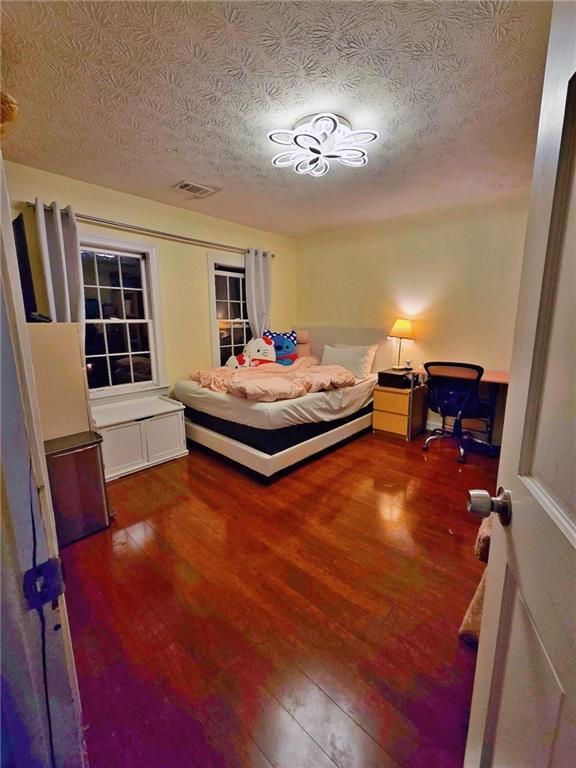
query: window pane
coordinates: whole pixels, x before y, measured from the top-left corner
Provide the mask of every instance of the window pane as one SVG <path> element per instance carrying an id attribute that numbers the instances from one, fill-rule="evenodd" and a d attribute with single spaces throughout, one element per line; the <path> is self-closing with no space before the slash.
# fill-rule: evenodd
<path id="1" fill-rule="evenodd" d="M 146 322 L 141 324 L 130 324 L 129 327 L 130 342 L 132 351 L 145 351 L 149 350 L 148 326 Z"/>
<path id="2" fill-rule="evenodd" d="M 218 319 L 225 319 L 229 318 L 229 314 L 228 305 L 226 302 L 218 301 L 216 302 L 217 316 Z"/>
<path id="3" fill-rule="evenodd" d="M 239 344 L 241 345 L 235 345 L 233 348 L 233 353 L 234 355 L 238 355 L 242 353 L 244 348 L 244 344 Z"/>
<path id="4" fill-rule="evenodd" d="M 231 302 L 230 305 L 230 318 L 232 319 L 241 317 L 241 304 L 238 302 Z"/>
<path id="5" fill-rule="evenodd" d="M 241 305 L 241 313 L 242 311 L 241 317 L 246 320 L 248 319 L 248 316 L 246 303 L 244 300 Z"/>
<path id="6" fill-rule="evenodd" d="M 220 346 L 232 345 L 231 327 L 227 324 L 221 322 L 219 330 Z"/>
<path id="7" fill-rule="evenodd" d="M 228 346 L 223 346 L 225 347 L 221 347 L 220 353 L 220 357 L 221 365 L 224 366 L 229 357 L 232 355 L 232 348 Z"/>
<path id="8" fill-rule="evenodd" d="M 152 377 L 151 358 L 150 354 L 140 354 L 132 356 L 132 364 L 133 368 L 134 382 L 150 381 Z"/>
<path id="9" fill-rule="evenodd" d="M 110 386 L 106 358 L 102 357 L 102 358 L 86 358 L 86 364 L 88 383 L 89 388 L 96 388 Z"/>
<path id="10" fill-rule="evenodd" d="M 142 265 L 141 259 L 122 255 L 121 260 L 122 276 L 123 286 L 130 288 L 142 288 L 141 263 Z"/>
<path id="11" fill-rule="evenodd" d="M 94 254 L 92 251 L 82 251 L 81 255 L 83 274 L 83 282 L 87 285 L 96 285 Z"/>
<path id="12" fill-rule="evenodd" d="M 227 278 L 224 276 L 216 275 L 215 279 L 216 299 L 225 300 L 228 298 L 227 289 Z"/>
<path id="13" fill-rule="evenodd" d="M 102 305 L 102 310 L 104 319 L 123 319 L 124 317 L 122 299 L 122 291 L 118 289 L 106 288 L 100 288 L 100 294 Z"/>
<path id="14" fill-rule="evenodd" d="M 120 282 L 118 256 L 102 253 L 96 253 L 96 259 L 98 272 L 99 284 L 101 286 L 119 286 Z"/>
<path id="15" fill-rule="evenodd" d="M 130 363 L 130 358 L 127 354 L 122 356 L 112 356 L 109 358 L 110 362 L 110 369 L 113 385 L 132 384 L 132 377 Z"/>
<path id="16" fill-rule="evenodd" d="M 124 298 L 124 307 L 127 320 L 128 319 L 145 319 L 144 304 L 144 299 L 143 292 L 135 290 L 129 291 L 123 290 Z"/>
<path id="17" fill-rule="evenodd" d="M 244 326 L 233 326 L 233 341 L 235 345 L 238 344 L 244 345 L 245 342 L 244 337 Z"/>
<path id="18" fill-rule="evenodd" d="M 85 315 L 86 319 L 100 318 L 100 309 L 98 297 L 98 292 L 96 288 L 84 288 L 85 304 Z"/>
<path id="19" fill-rule="evenodd" d="M 125 324 L 117 324 L 115 323 L 106 325 L 107 333 L 108 350 L 110 354 L 115 353 L 124 353 L 128 351 L 127 329 Z"/>
<path id="20" fill-rule="evenodd" d="M 85 355 L 96 355 L 105 353 L 105 345 L 103 324 L 99 323 L 86 323 L 85 330 Z"/>
<path id="21" fill-rule="evenodd" d="M 241 299 L 240 288 L 241 278 L 231 277 L 229 279 L 229 283 L 230 301 L 240 301 Z"/>

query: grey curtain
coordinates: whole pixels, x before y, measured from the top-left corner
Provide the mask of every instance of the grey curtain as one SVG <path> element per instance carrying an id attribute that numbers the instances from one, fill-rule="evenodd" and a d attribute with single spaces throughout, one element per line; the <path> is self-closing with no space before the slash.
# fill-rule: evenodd
<path id="1" fill-rule="evenodd" d="M 271 271 L 272 253 L 255 249 L 251 249 L 246 253 L 245 266 L 245 280 L 248 317 L 253 337 L 261 337 L 268 324 L 268 318 L 271 299 Z"/>
<path id="2" fill-rule="evenodd" d="M 35 203 L 36 217 L 50 317 L 55 322 L 77 322 L 84 326 L 84 306 L 82 286 L 82 270 L 79 241 L 75 216 L 70 206 L 62 210 L 55 201 L 46 210 L 42 201 L 36 198 Z"/>

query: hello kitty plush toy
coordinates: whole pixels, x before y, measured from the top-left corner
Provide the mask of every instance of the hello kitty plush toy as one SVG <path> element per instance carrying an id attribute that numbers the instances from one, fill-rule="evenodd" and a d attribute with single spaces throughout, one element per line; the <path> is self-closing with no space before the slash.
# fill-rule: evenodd
<path id="1" fill-rule="evenodd" d="M 226 363 L 226 367 L 236 368 L 255 367 L 268 363 L 273 363 L 277 360 L 273 341 L 267 337 L 252 339 L 247 343 L 242 353 L 236 356 L 231 356 Z"/>
<path id="2" fill-rule="evenodd" d="M 273 341 L 267 337 L 261 337 L 253 339 L 247 343 L 243 351 L 243 356 L 248 362 L 248 367 L 256 367 L 263 364 L 276 362 L 276 354 Z"/>
<path id="3" fill-rule="evenodd" d="M 237 356 L 233 355 L 229 357 L 226 362 L 225 367 L 227 367 L 236 369 L 240 368 L 247 367 L 247 362 L 242 352 Z"/>

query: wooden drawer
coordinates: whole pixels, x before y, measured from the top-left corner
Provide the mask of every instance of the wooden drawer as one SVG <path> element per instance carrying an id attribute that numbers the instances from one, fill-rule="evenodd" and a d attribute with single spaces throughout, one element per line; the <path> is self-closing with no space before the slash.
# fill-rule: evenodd
<path id="1" fill-rule="evenodd" d="M 391 413 L 408 415 L 409 411 L 410 397 L 410 391 L 400 392 L 391 392 L 376 389 L 374 392 L 374 409 L 380 411 L 386 411 Z"/>
<path id="2" fill-rule="evenodd" d="M 408 417 L 400 414 L 390 413 L 382 411 L 373 411 L 373 427 L 375 430 L 379 430 L 401 435 L 405 437 L 408 431 Z"/>

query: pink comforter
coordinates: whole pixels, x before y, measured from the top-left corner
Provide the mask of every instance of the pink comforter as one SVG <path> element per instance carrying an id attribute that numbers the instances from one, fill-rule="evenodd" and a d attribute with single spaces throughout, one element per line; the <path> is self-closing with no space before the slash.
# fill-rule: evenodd
<path id="1" fill-rule="evenodd" d="M 254 401 L 269 402 L 300 397 L 308 393 L 350 386 L 356 384 L 356 378 L 351 372 L 339 365 L 322 366 L 317 364 L 316 358 L 310 357 L 299 358 L 290 366 L 271 363 L 252 368 L 235 369 L 222 367 L 198 371 L 190 375 L 190 379 L 197 382 L 203 387 L 218 392 L 227 393 Z"/>

